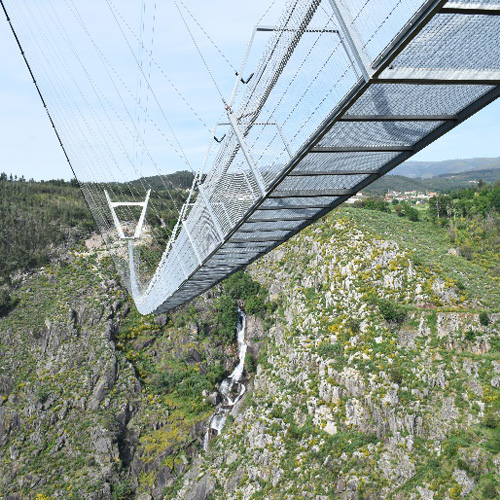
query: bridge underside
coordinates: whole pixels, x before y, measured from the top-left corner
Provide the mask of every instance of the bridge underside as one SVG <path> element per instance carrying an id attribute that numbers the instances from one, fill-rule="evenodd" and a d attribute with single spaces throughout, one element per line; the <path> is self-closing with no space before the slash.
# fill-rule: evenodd
<path id="1" fill-rule="evenodd" d="M 451 2 L 435 1 L 424 4 L 376 58 L 371 58 L 367 46 L 348 33 L 342 33 L 342 22 L 338 23 L 341 37 L 348 36 L 346 53 L 359 65 L 355 82 L 329 112 L 306 142 L 292 154 L 287 163 L 281 163 L 278 175 L 269 175 L 265 169 L 255 172 L 248 169 L 245 181 L 251 185 L 253 197 L 240 196 L 237 219 L 224 215 L 220 207 L 229 209 L 230 198 L 238 200 L 238 174 L 225 171 L 225 176 L 208 175 L 195 205 L 169 255 L 160 265 L 152 283 L 136 300 L 141 312 L 167 311 L 188 301 L 279 245 L 490 103 L 500 95 L 500 52 L 498 43 L 500 2 Z M 247 125 L 241 117 L 238 122 L 248 142 L 256 120 Z M 240 141 L 234 149 L 235 155 L 241 153 L 246 144 Z M 259 174 L 264 181 L 259 185 Z"/>

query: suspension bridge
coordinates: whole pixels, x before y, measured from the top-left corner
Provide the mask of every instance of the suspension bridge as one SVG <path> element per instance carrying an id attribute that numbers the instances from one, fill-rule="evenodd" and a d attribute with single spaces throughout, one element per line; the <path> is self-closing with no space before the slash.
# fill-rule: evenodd
<path id="1" fill-rule="evenodd" d="M 136 100 L 147 118 L 156 104 L 158 116 L 163 115 L 160 92 L 154 93 L 149 80 L 151 67 L 157 64 L 140 36 L 141 53 L 149 54 L 148 64 L 139 63 L 142 82 L 149 92 L 146 100 L 127 90 L 108 58 L 88 36 L 90 44 L 106 69 L 110 84 L 103 90 L 96 86 L 83 68 L 80 80 L 64 61 L 80 57 L 67 33 L 58 28 L 57 11 L 29 12 L 29 0 L 1 1 L 67 157 L 81 183 L 84 194 L 118 268 L 141 314 L 165 312 L 190 300 L 284 242 L 496 99 L 500 94 L 500 0 L 287 0 L 273 25 L 256 25 L 229 97 L 220 92 L 225 110 L 212 133 L 209 147 L 165 246 L 149 268 L 145 259 L 153 240 L 148 225 L 155 204 L 147 176 L 141 174 L 122 140 L 127 134 L 138 139 L 140 157 L 154 158 L 130 112 L 118 123 L 108 94 Z M 212 80 L 217 87 L 210 65 L 191 31 L 196 26 L 216 45 L 185 5 L 174 2 Z M 165 115 L 165 126 L 156 130 L 184 158 L 184 152 Z M 118 209 L 141 211 L 135 230 L 126 232 Z M 133 39 L 117 8 L 106 0 L 126 42 Z M 261 55 L 248 68 L 256 38 L 266 36 Z M 71 0 L 63 0 L 81 30 L 88 30 Z M 65 69 L 61 82 L 47 72 L 47 62 Z M 130 163 L 133 188 L 127 187 L 120 169 Z M 81 113 L 75 103 L 92 104 L 96 111 L 91 117 Z M 46 54 L 34 44 L 38 32 L 53 52 Z M 59 35 L 67 53 L 55 42 L 49 46 L 49 21 L 53 22 L 50 37 Z M 166 76 L 171 92 L 182 98 L 182 91 Z M 106 158 L 95 156 L 98 148 Z M 200 115 L 186 103 L 201 122 Z M 104 125 L 103 116 L 112 124 Z"/>

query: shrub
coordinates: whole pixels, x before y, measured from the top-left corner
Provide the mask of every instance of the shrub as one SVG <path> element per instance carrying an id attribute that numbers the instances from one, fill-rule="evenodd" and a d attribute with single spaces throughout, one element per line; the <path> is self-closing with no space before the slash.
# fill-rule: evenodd
<path id="1" fill-rule="evenodd" d="M 257 362 L 253 355 L 251 353 L 247 353 L 245 357 L 245 368 L 248 374 L 252 374 L 256 372 L 257 366 Z"/>
<path id="2" fill-rule="evenodd" d="M 466 436 L 460 435 L 453 435 L 445 441 L 444 446 L 443 445 L 445 455 L 451 458 L 456 457 L 459 449 L 462 448 L 469 447 L 471 444 Z"/>
<path id="3" fill-rule="evenodd" d="M 397 324 L 402 324 L 406 317 L 406 310 L 401 306 L 391 301 L 384 299 L 378 299 L 378 305 L 380 312 L 384 318 L 388 323 Z"/>
<path id="4" fill-rule="evenodd" d="M 486 443 L 486 449 L 491 452 L 491 453 L 496 454 L 500 453 L 500 434 L 496 431 L 491 438 Z"/>
<path id="5" fill-rule="evenodd" d="M 237 305 L 234 299 L 224 293 L 216 302 L 216 304 L 218 331 L 218 338 L 224 343 L 230 344 L 234 339 L 239 317 Z"/>
<path id="6" fill-rule="evenodd" d="M 427 466 L 431 469 L 436 471 L 441 469 L 441 464 L 437 459 L 431 458 L 430 458 L 427 463 Z"/>
<path id="7" fill-rule="evenodd" d="M 203 390 L 211 390 L 212 386 L 208 379 L 199 373 L 191 373 L 180 370 L 174 370 L 169 372 L 163 372 L 157 375 L 153 383 L 157 389 L 164 393 L 171 393 L 175 392 L 181 396 L 190 397 L 196 397 L 200 395 Z"/>
<path id="8" fill-rule="evenodd" d="M 417 222 L 419 219 L 419 213 L 417 209 L 413 207 L 407 202 L 403 202 L 395 207 L 396 214 L 400 217 L 405 217 L 414 222 Z"/>
<path id="9" fill-rule="evenodd" d="M 38 395 L 37 393 L 38 398 L 37 398 L 40 403 L 43 404 L 49 399 L 50 395 L 50 390 L 47 388 L 43 387 L 38 390 Z"/>
<path id="10" fill-rule="evenodd" d="M 482 326 L 487 326 L 490 324 L 490 320 L 488 314 L 484 311 L 482 311 L 479 315 L 479 320 Z"/>
<path id="11" fill-rule="evenodd" d="M 473 341 L 478 333 L 473 330 L 468 330 L 465 334 L 465 339 L 469 341 Z"/>
<path id="12" fill-rule="evenodd" d="M 257 295 L 261 292 L 261 286 L 258 282 L 254 281 L 250 275 L 243 271 L 238 271 L 227 278 L 224 282 L 224 293 L 235 300 L 242 299 L 244 300 Z"/>
<path id="13" fill-rule="evenodd" d="M 329 359 L 334 358 L 342 354 L 342 350 L 339 344 L 332 344 L 328 342 L 322 342 L 318 347 L 317 352 L 320 357 L 324 359 Z"/>
<path id="14" fill-rule="evenodd" d="M 397 384 L 399 385 L 401 384 L 403 380 L 403 376 L 401 372 L 398 368 L 394 368 L 389 371 L 389 377 L 392 382 Z"/>
<path id="15" fill-rule="evenodd" d="M 372 210 L 376 210 L 387 213 L 391 213 L 390 204 L 381 198 L 370 198 L 360 201 L 356 201 L 353 206 Z"/>
<path id="16" fill-rule="evenodd" d="M 493 499 L 498 498 L 497 495 L 497 490 L 496 483 L 492 480 L 490 480 L 483 486 L 482 491 L 483 498 L 489 499 Z"/>
<path id="17" fill-rule="evenodd" d="M 224 367 L 219 363 L 217 363 L 217 364 L 209 366 L 208 370 L 207 377 L 211 384 L 214 386 L 218 384 L 223 380 L 225 373 Z"/>
<path id="18" fill-rule="evenodd" d="M 245 300 L 245 311 L 249 314 L 264 317 L 267 309 L 266 301 L 268 296 L 267 290 L 256 281 L 245 271 L 238 271 L 226 279 L 223 284 L 224 294 L 235 301 L 240 300 Z"/>
<path id="19" fill-rule="evenodd" d="M 466 260 L 471 261 L 473 257 L 473 253 L 472 248 L 466 245 L 459 247 L 459 252 L 461 256 L 465 258 Z"/>
<path id="20" fill-rule="evenodd" d="M 499 416 L 491 411 L 486 413 L 483 419 L 483 424 L 487 427 L 492 429 L 496 429 L 498 426 L 499 421 L 498 417 Z"/>
<path id="21" fill-rule="evenodd" d="M 0 317 L 6 316 L 10 312 L 14 309 L 18 302 L 10 293 L 8 286 L 4 285 L 5 286 L 0 286 Z"/>
<path id="22" fill-rule="evenodd" d="M 124 500 L 128 499 L 132 497 L 133 492 L 127 480 L 122 482 L 113 484 L 110 486 L 112 487 L 111 498 L 113 500 Z"/>
<path id="23" fill-rule="evenodd" d="M 194 323 L 197 322 L 198 312 L 196 308 L 193 304 L 191 304 L 179 309 L 172 317 L 174 325 L 178 328 L 184 327 L 190 323 Z"/>
<path id="24" fill-rule="evenodd" d="M 256 296 L 252 296 L 247 299 L 245 305 L 245 312 L 251 315 L 260 316 L 262 317 L 266 309 L 265 303 L 264 302 L 264 298 L 260 295 Z"/>
<path id="25" fill-rule="evenodd" d="M 361 322 L 357 319 L 353 318 L 349 318 L 346 323 L 346 325 L 354 334 L 358 334 L 360 331 Z"/>

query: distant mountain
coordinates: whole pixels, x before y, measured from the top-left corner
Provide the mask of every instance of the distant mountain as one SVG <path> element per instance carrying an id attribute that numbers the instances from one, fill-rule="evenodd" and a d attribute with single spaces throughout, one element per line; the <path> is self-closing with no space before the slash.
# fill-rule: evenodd
<path id="1" fill-rule="evenodd" d="M 436 177 L 429 179 L 421 179 L 425 182 L 437 182 L 438 184 L 442 181 L 446 181 L 454 183 L 477 181 L 482 180 L 482 181 L 491 183 L 500 181 L 500 168 L 493 168 L 487 169 L 476 170 L 454 173 L 442 174 Z"/>
<path id="2" fill-rule="evenodd" d="M 500 158 L 473 158 L 469 159 L 460 159 L 435 162 L 424 162 L 408 161 L 397 167 L 391 173 L 391 175 L 400 175 L 413 178 L 429 178 L 439 176 L 444 174 L 457 173 L 469 171 L 491 169 L 500 169 Z"/>
<path id="3" fill-rule="evenodd" d="M 455 173 L 448 173 L 429 178 L 415 178 L 391 174 L 381 178 L 363 190 L 364 194 L 379 195 L 384 195 L 388 190 L 403 191 L 410 191 L 414 190 L 423 192 L 428 191 L 432 191 L 447 192 L 456 189 L 469 187 L 479 180 L 490 183 L 500 182 L 500 168 L 477 170 Z"/>

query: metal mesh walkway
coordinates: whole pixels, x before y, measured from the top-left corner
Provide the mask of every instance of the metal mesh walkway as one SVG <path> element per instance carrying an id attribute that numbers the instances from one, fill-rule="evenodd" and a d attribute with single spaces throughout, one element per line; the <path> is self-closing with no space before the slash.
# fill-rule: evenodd
<path id="1" fill-rule="evenodd" d="M 194 206 L 173 245 L 172 251 L 164 258 L 148 288 L 134 296 L 140 312 L 165 311 L 190 300 L 230 274 L 268 252 L 457 125 L 500 95 L 500 1 L 394 1 L 328 0 L 301 2 L 285 13 L 287 21 L 270 44 L 243 102 L 228 114 L 233 125 L 215 159 Z"/>

